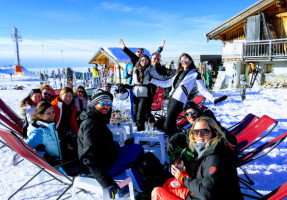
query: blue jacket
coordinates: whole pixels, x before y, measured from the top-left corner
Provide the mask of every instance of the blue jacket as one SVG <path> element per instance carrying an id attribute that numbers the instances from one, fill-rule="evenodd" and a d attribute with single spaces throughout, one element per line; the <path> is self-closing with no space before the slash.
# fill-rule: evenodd
<path id="1" fill-rule="evenodd" d="M 131 82 L 132 74 L 128 74 L 129 71 L 132 70 L 133 70 L 133 65 L 130 61 L 128 64 L 127 63 L 125 69 L 123 73 L 123 78 L 127 79 L 127 84 L 131 84 Z"/>
<path id="2" fill-rule="evenodd" d="M 42 121 L 38 121 L 36 122 L 32 122 L 28 127 L 28 138 L 26 141 L 27 144 L 34 149 L 40 145 L 44 145 L 45 147 L 45 152 L 41 152 L 37 151 L 42 157 L 45 153 L 49 153 L 47 154 L 54 157 L 58 157 L 59 160 L 62 160 L 60 145 L 58 135 L 58 133 L 55 128 L 55 123 L 47 123 Z"/>

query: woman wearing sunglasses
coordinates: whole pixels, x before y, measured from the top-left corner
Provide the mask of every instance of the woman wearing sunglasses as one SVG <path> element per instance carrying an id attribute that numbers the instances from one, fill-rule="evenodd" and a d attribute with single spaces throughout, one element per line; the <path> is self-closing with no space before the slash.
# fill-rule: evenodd
<path id="1" fill-rule="evenodd" d="M 82 121 L 78 119 L 79 116 L 82 111 L 86 111 L 88 102 L 88 96 L 83 86 L 78 86 L 75 91 L 74 94 L 74 104 L 77 108 L 76 117 L 78 126 L 79 126 L 81 122 Z"/>
<path id="2" fill-rule="evenodd" d="M 166 80 L 167 78 L 163 76 L 158 74 L 150 64 L 151 64 L 150 58 L 146 55 L 145 54 L 141 55 L 139 60 L 136 65 L 133 71 L 133 75 L 132 82 L 133 88 L 132 88 L 134 96 L 133 103 L 133 113 L 138 131 L 143 131 L 144 129 L 144 123 L 147 117 L 151 116 L 150 115 L 149 111 L 152 103 L 150 100 L 149 96 L 150 92 L 149 82 L 151 78 L 154 78 L 162 80 Z"/>
<path id="3" fill-rule="evenodd" d="M 168 105 L 167 113 L 167 117 L 164 126 L 166 132 L 169 137 L 173 135 L 177 130 L 176 124 L 176 120 L 178 116 L 182 111 L 187 100 L 187 98 L 191 90 L 196 86 L 201 94 L 209 100 L 215 104 L 224 100 L 228 97 L 225 96 L 215 99 L 212 94 L 208 91 L 203 82 L 201 78 L 201 74 L 197 72 L 192 58 L 188 54 L 184 53 L 179 57 L 178 68 L 175 76 L 165 81 L 161 81 L 156 79 L 151 79 L 150 83 L 165 88 L 173 86 L 170 93 L 170 97 Z"/>
<path id="4" fill-rule="evenodd" d="M 171 173 L 181 185 L 185 186 L 188 191 L 183 198 L 176 193 L 176 190 L 172 193 L 164 188 L 160 187 L 154 189 L 152 193 L 152 199 L 159 199 L 163 200 L 168 199 L 185 199 L 189 200 L 194 199 L 234 199 L 242 200 L 243 198 L 240 189 L 238 180 L 236 166 L 237 168 L 237 155 L 232 148 L 232 146 L 226 139 L 223 133 L 214 120 L 208 117 L 200 117 L 195 121 L 189 134 L 190 140 L 189 146 L 191 150 L 196 156 L 196 161 L 193 172 L 189 174 L 175 165 L 171 165 Z"/>

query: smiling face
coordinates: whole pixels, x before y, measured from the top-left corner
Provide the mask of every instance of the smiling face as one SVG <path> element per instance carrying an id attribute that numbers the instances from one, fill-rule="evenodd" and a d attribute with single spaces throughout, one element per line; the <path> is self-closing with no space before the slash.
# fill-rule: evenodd
<path id="1" fill-rule="evenodd" d="M 154 67 L 155 66 L 159 64 L 160 64 L 160 60 L 161 58 L 160 54 L 155 54 L 152 56 L 151 63 Z"/>
<path id="2" fill-rule="evenodd" d="M 198 117 L 198 113 L 195 109 L 191 108 L 189 109 L 185 112 L 187 120 L 189 121 L 189 123 L 193 124 L 194 122 Z"/>
<path id="3" fill-rule="evenodd" d="M 54 122 L 55 118 L 55 113 L 52 105 L 51 107 L 47 108 L 43 114 L 40 114 L 37 116 L 43 120 L 50 122 Z"/>
<path id="4" fill-rule="evenodd" d="M 80 88 L 80 90 L 79 88 L 77 92 L 77 96 L 79 99 L 83 99 L 84 97 L 84 90 Z"/>
<path id="5" fill-rule="evenodd" d="M 195 124 L 194 129 L 193 131 L 198 131 L 198 132 L 199 133 L 195 133 L 193 132 L 193 136 L 194 136 L 196 144 L 197 143 L 202 143 L 210 141 L 212 137 L 212 131 L 211 131 L 209 126 L 206 122 L 202 121 L 200 121 Z M 202 130 L 203 129 L 204 129 L 209 131 L 204 134 L 204 131 L 200 131 L 198 130 Z"/>
<path id="6" fill-rule="evenodd" d="M 68 105 L 72 102 L 73 98 L 73 94 L 70 92 L 68 92 L 64 94 L 61 96 L 62 101 L 67 105 Z"/>
<path id="7" fill-rule="evenodd" d="M 106 115 L 110 110 L 111 105 L 109 107 L 109 101 L 110 103 L 111 104 L 111 101 L 106 100 L 102 100 L 102 101 L 96 103 L 94 107 L 98 110 L 101 114 Z"/>
<path id="8" fill-rule="evenodd" d="M 185 56 L 182 56 L 180 60 L 181 65 L 185 71 L 192 62 L 188 57 L 184 55 Z"/>
<path id="9" fill-rule="evenodd" d="M 42 99 L 41 94 L 42 93 L 35 93 L 31 96 L 31 99 L 34 103 L 39 104 L 37 103 L 41 102 Z"/>
<path id="10" fill-rule="evenodd" d="M 143 67 L 148 65 L 148 58 L 144 56 L 142 58 L 141 56 L 140 63 L 142 67 L 143 65 Z"/>

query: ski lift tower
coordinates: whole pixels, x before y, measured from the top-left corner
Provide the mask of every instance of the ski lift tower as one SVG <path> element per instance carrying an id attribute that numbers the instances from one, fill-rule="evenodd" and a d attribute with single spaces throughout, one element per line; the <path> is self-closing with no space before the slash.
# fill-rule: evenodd
<path id="1" fill-rule="evenodd" d="M 14 25 L 13 29 L 13 33 L 14 32 L 12 36 L 13 40 L 15 43 L 15 51 L 16 55 L 15 70 L 15 75 L 20 75 L 24 76 L 24 73 L 22 71 L 22 66 L 20 64 L 19 49 L 18 42 L 22 42 L 22 36 L 20 35 L 18 35 L 18 31 L 16 27 Z"/>

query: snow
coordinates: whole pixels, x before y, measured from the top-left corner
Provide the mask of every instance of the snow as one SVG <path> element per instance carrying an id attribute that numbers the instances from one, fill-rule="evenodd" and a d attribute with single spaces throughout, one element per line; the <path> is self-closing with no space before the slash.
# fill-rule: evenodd
<path id="1" fill-rule="evenodd" d="M 265 138 L 256 145 L 256 147 L 286 132 L 287 130 L 287 89 L 268 89 L 261 87 L 251 89 L 247 89 L 245 101 L 241 101 L 241 89 L 225 89 L 213 93 L 217 97 L 224 95 L 228 96 L 227 100 L 216 105 L 214 105 L 206 100 L 205 105 L 211 109 L 224 127 L 229 127 L 234 124 L 243 119 L 249 112 L 259 116 L 267 115 L 279 122 L 277 126 L 268 137 Z M 243 168 L 254 182 L 253 188 L 262 194 L 266 194 L 286 182 L 287 182 L 287 141 L 286 139 L 269 154 L 261 158 L 243 166 Z M 13 151 L 6 147 L 0 149 L 1 156 L 0 159 L 0 199 L 5 199 L 35 174 L 38 168 L 25 160 L 20 163 L 16 166 L 11 165 L 12 156 L 14 155 Z M 0 74 L 0 97 L 15 111 L 19 113 L 20 107 L 20 101 L 29 93 L 32 88 L 36 88 L 40 86 L 40 82 L 36 80 L 32 81 L 36 77 L 19 77 L 13 76 L 12 82 L 8 74 Z M 59 194 L 64 191 L 67 186 L 56 181 L 52 181 L 47 183 L 21 191 L 13 199 L 56 199 Z M 129 108 L 129 102 L 125 101 L 115 100 L 114 105 L 118 108 Z M 79 194 L 80 199 L 99 199 L 100 195 L 93 196 L 83 193 Z M 16 86 L 24 86 L 24 90 L 15 90 Z M 159 147 L 152 150 L 158 155 Z M 239 175 L 242 177 L 242 171 L 238 170 Z M 32 183 L 37 183 L 37 177 Z M 53 79 L 50 83 L 54 84 Z"/>

